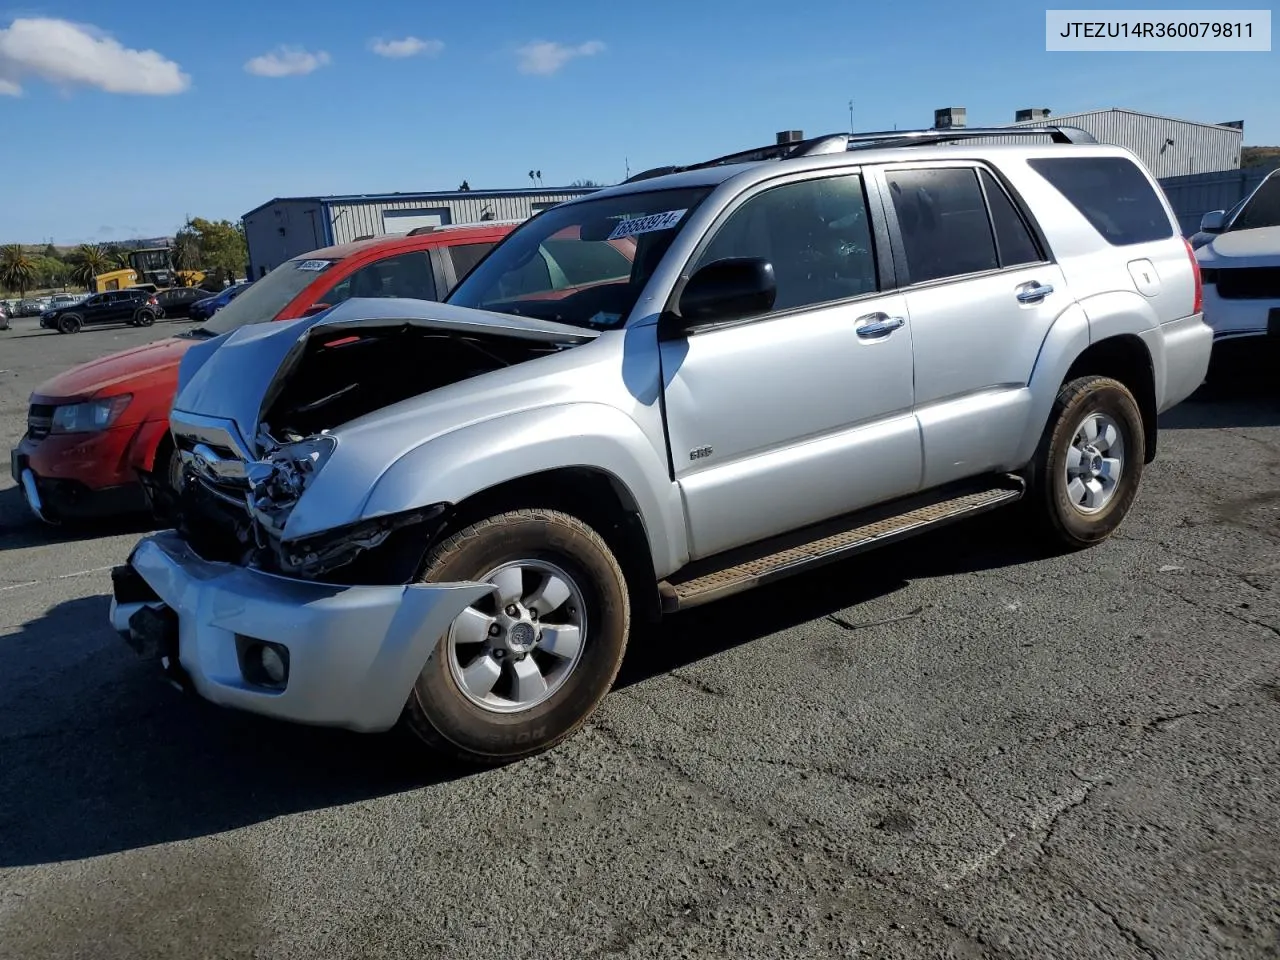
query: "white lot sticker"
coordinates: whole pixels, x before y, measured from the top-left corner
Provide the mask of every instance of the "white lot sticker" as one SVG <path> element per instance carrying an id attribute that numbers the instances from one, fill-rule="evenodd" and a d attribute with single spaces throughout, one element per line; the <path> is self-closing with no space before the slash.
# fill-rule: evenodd
<path id="1" fill-rule="evenodd" d="M 686 208 L 625 220 L 619 223 L 606 240 L 613 240 L 655 231 L 669 229 L 675 226 L 687 211 Z"/>
<path id="2" fill-rule="evenodd" d="M 330 265 L 332 261 L 324 260 L 307 260 L 299 263 L 297 267 L 298 270 L 315 271 L 317 272 L 322 271 Z"/>

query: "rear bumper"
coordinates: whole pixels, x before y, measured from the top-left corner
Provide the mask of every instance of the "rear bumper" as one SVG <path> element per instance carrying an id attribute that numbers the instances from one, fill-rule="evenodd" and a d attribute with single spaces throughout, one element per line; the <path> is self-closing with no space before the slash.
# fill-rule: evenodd
<path id="1" fill-rule="evenodd" d="M 1213 331 L 1204 320 L 1204 314 L 1194 314 L 1159 326 L 1146 332 L 1145 337 L 1153 357 L 1163 357 L 1163 377 L 1157 380 L 1157 413 L 1163 413 L 1192 395 L 1205 381 L 1213 349 Z"/>
<path id="2" fill-rule="evenodd" d="M 397 721 L 417 677 L 440 638 L 463 609 L 492 590 L 488 585 L 472 583 L 369 586 L 328 585 L 285 578 L 229 564 L 204 561 L 173 531 L 145 537 L 113 577 L 115 588 L 110 610 L 111 623 L 141 654 L 162 657 L 169 676 L 215 704 L 295 722 L 374 732 L 390 729 Z M 252 660 L 254 648 L 265 642 L 283 648 L 289 673 L 281 685 L 266 684 Z"/>

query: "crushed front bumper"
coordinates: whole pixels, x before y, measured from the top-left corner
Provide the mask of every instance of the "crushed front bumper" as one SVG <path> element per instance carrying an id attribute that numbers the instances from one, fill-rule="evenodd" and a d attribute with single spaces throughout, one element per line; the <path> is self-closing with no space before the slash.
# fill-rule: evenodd
<path id="1" fill-rule="evenodd" d="M 457 614 L 493 589 L 480 583 L 444 583 L 424 585 L 341 586 L 289 579 L 230 564 L 203 560 L 175 533 L 167 530 L 140 540 L 125 566 L 114 570 L 110 622 L 142 657 L 161 660 L 170 678 L 216 704 L 295 722 L 340 727 L 363 732 L 385 731 L 395 724 L 423 665 Z M 282 683 L 268 684 L 248 652 L 264 644 L 284 649 L 288 673 Z"/>

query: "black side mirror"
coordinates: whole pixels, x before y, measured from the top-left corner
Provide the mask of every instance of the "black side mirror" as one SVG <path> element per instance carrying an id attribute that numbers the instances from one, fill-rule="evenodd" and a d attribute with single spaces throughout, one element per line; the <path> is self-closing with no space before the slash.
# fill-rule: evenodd
<path id="1" fill-rule="evenodd" d="M 677 316 L 668 319 L 669 332 L 678 335 L 697 325 L 715 321 L 767 313 L 774 305 L 777 289 L 773 265 L 764 258 L 726 258 L 709 263 L 697 271 L 686 284 L 680 296 Z"/>

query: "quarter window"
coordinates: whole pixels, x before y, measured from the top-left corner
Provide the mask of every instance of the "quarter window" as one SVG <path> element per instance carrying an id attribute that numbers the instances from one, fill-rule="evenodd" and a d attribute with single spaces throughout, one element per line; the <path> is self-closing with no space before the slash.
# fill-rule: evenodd
<path id="1" fill-rule="evenodd" d="M 715 261 L 728 258 L 764 258 L 772 264 L 777 284 L 774 311 L 827 303 L 878 291 L 879 287 L 866 200 L 861 175 L 849 175 L 802 181 L 771 188 L 745 201 L 723 224 L 693 266 L 691 272 Z"/>
<path id="2" fill-rule="evenodd" d="M 1148 180 L 1133 162 L 1123 157 L 1098 157 L 1065 156 L 1029 159 L 1028 164 L 1064 196 L 1110 244 L 1120 246 L 1165 239 L 1175 235 L 1172 221 Z"/>
<path id="3" fill-rule="evenodd" d="M 939 168 L 888 172 L 886 176 L 898 221 L 904 247 L 909 283 L 919 283 L 997 269 L 999 265 L 993 233 L 976 172 L 973 168 Z"/>
<path id="4" fill-rule="evenodd" d="M 461 280 L 483 257 L 493 246 L 494 242 L 482 242 L 469 244 L 456 244 L 446 248 L 453 265 L 456 279 Z"/>

